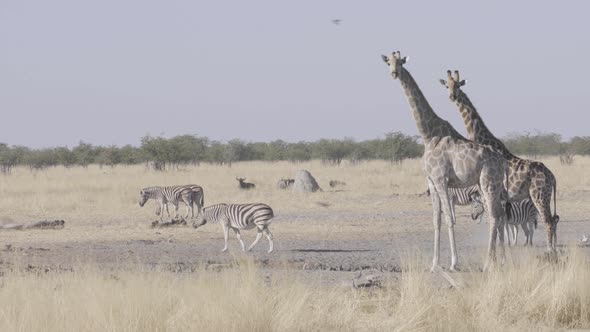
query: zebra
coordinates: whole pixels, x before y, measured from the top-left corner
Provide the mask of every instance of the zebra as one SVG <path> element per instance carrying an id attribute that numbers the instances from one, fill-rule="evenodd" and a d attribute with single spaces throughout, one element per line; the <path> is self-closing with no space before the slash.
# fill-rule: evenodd
<path id="1" fill-rule="evenodd" d="M 294 179 L 288 179 L 280 178 L 282 179 L 278 181 L 277 185 L 278 189 L 282 189 L 283 190 L 291 188 L 295 181 Z"/>
<path id="2" fill-rule="evenodd" d="M 269 248 L 268 253 L 273 252 L 273 238 L 269 229 L 269 225 L 274 215 L 272 208 L 265 204 L 260 203 L 242 204 L 227 204 L 221 203 L 204 208 L 202 213 L 197 217 L 197 221 L 193 222 L 193 227 L 196 228 L 208 222 L 220 222 L 223 228 L 225 245 L 221 251 L 224 252 L 228 250 L 228 238 L 230 228 L 234 231 L 243 251 L 246 250 L 243 240 L 241 238 L 240 229 L 251 229 L 256 227 L 257 231 L 256 240 L 246 249 L 250 252 L 259 241 L 264 233 L 269 242 Z"/>
<path id="3" fill-rule="evenodd" d="M 188 218 L 190 211 L 194 218 L 193 199 L 196 195 L 193 191 L 193 187 L 182 185 L 178 185 L 176 186 L 169 186 L 161 187 L 159 186 L 147 187 L 140 190 L 139 204 L 142 208 L 148 200 L 151 199 L 158 201 L 159 205 L 155 213 L 160 216 L 160 220 L 163 220 L 163 212 L 165 208 L 169 218 L 170 214 L 167 203 L 172 203 L 175 207 L 175 219 L 178 218 L 178 203 L 181 201 L 187 205 L 187 210 L 185 218 Z M 203 198 L 201 193 L 201 202 Z M 202 187 L 200 192 L 202 193 Z"/>
<path id="4" fill-rule="evenodd" d="M 192 196 L 192 203 L 197 206 L 197 214 L 198 216 L 201 212 L 204 206 L 204 191 L 202 187 L 198 185 L 194 184 L 184 185 L 191 190 Z M 193 213 L 193 209 L 195 208 L 191 208 L 191 213 Z M 192 214 L 192 217 L 194 217 L 194 214 Z"/>
<path id="5" fill-rule="evenodd" d="M 524 232 L 526 237 L 525 246 L 529 245 L 533 246 L 533 239 L 534 229 L 537 229 L 538 212 L 535 206 L 531 200 L 527 199 L 518 202 L 506 202 L 506 228 L 508 235 L 508 242 L 510 246 L 511 239 L 515 246 L 517 244 L 518 226 L 520 225 Z M 485 210 L 482 202 L 478 198 L 472 205 L 472 210 L 471 217 L 474 220 L 483 215 Z"/>
<path id="6" fill-rule="evenodd" d="M 236 177 L 236 179 L 239 183 L 239 188 L 245 190 L 254 189 L 256 184 L 250 183 L 245 182 L 246 179 L 244 178 L 240 178 Z"/>
<path id="7" fill-rule="evenodd" d="M 448 187 L 448 195 L 451 203 L 453 207 L 457 205 L 462 206 L 473 205 L 477 201 L 479 201 L 481 196 L 479 190 L 479 185 L 473 185 L 473 186 L 461 188 Z M 426 196 L 430 196 L 430 190 L 429 188 L 425 191 Z M 481 222 L 481 215 L 479 222 Z M 476 220 L 477 218 L 472 219 Z"/>

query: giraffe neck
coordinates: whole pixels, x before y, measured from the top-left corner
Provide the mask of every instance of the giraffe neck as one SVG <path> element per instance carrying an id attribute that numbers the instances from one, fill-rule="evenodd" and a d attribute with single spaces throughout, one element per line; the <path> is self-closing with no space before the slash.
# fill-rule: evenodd
<path id="1" fill-rule="evenodd" d="M 468 138 L 478 143 L 492 146 L 506 156 L 512 156 L 512 155 L 502 142 L 492 134 L 485 124 L 483 120 L 466 94 L 460 89 L 457 94 L 456 104 L 458 107 L 464 121 L 466 129 L 468 133 Z"/>
<path id="2" fill-rule="evenodd" d="M 417 84 L 411 75 L 403 66 L 399 74 L 399 79 L 405 92 L 409 104 L 412 110 L 416 124 L 425 144 L 429 142 L 434 137 L 439 137 L 448 136 L 462 138 L 462 136 L 446 121 L 442 119 L 434 112 Z"/>

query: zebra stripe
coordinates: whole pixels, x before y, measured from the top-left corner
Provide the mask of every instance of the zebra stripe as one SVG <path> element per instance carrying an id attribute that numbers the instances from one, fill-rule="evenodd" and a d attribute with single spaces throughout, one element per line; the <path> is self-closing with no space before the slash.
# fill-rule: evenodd
<path id="1" fill-rule="evenodd" d="M 471 204 L 480 197 L 479 189 L 479 185 L 474 185 L 469 187 L 461 188 L 448 187 L 448 195 L 451 202 L 453 206 L 457 205 L 462 206 L 470 205 Z M 426 195 L 430 197 L 430 189 L 426 189 Z"/>
<path id="2" fill-rule="evenodd" d="M 520 225 L 526 236 L 525 245 L 532 245 L 532 242 L 534 231 L 537 228 L 538 212 L 535 206 L 531 200 L 527 199 L 517 202 L 506 202 L 506 222 L 508 233 L 512 233 L 512 237 L 509 237 L 509 245 L 511 240 L 517 245 L 518 227 Z M 485 209 L 481 201 L 477 200 L 472 204 L 472 218 L 475 220 L 484 213 Z"/>
<path id="3" fill-rule="evenodd" d="M 170 215 L 167 203 L 172 203 L 176 209 L 176 214 L 174 218 L 178 218 L 178 205 L 182 200 L 187 206 L 187 212 L 185 218 L 188 218 L 189 212 L 193 213 L 192 203 L 193 205 L 193 193 L 190 187 L 182 185 L 177 186 L 169 186 L 163 187 L 157 186 L 149 187 L 141 189 L 140 193 L 139 204 L 142 208 L 149 199 L 154 199 L 160 204 L 156 214 L 160 214 L 160 220 L 163 220 L 163 212 L 165 208 L 169 218 Z"/>
<path id="4" fill-rule="evenodd" d="M 268 253 L 273 252 L 273 241 L 269 226 L 274 215 L 272 208 L 265 204 L 259 203 L 252 204 L 217 204 L 204 208 L 202 213 L 197 217 L 197 222 L 193 223 L 193 227 L 198 227 L 208 222 L 220 222 L 223 228 L 225 245 L 222 252 L 227 251 L 229 230 L 232 229 L 235 233 L 241 246 L 243 251 L 245 251 L 245 246 L 240 234 L 241 229 L 248 229 L 257 228 L 257 233 L 256 238 L 248 248 L 249 252 L 258 243 L 263 233 L 269 241 L 269 248 Z"/>
<path id="5" fill-rule="evenodd" d="M 204 206 L 204 191 L 202 187 L 198 185 L 194 184 L 184 185 L 191 190 L 192 195 L 191 200 L 192 198 L 192 203 L 197 206 L 197 215 L 200 214 Z M 191 210 L 192 214 L 193 210 Z M 192 216 L 194 217 L 194 213 Z"/>

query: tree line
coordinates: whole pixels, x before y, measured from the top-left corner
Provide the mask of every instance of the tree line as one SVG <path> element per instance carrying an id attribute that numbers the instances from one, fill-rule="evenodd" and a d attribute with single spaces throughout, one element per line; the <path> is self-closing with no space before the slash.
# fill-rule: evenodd
<path id="1" fill-rule="evenodd" d="M 33 149 L 22 146 L 10 146 L 0 142 L 0 171 L 8 174 L 15 165 L 25 165 L 33 169 L 41 169 L 59 165 L 67 167 L 95 164 L 102 166 L 128 165 L 144 163 L 157 170 L 163 170 L 190 164 L 209 163 L 230 165 L 234 162 L 259 160 L 266 161 L 279 161 L 283 160 L 295 162 L 317 159 L 330 164 L 339 164 L 344 160 L 356 161 L 378 159 L 399 163 L 408 158 L 417 158 L 423 154 L 423 146 L 419 136 L 406 135 L 400 132 L 391 132 L 378 139 L 358 141 L 351 138 L 337 139 L 322 139 L 315 141 L 286 142 L 281 140 L 269 142 L 249 142 L 238 139 L 222 142 L 195 135 L 181 135 L 170 138 L 149 136 L 142 137 L 140 146 L 98 146 L 83 142 L 72 148 L 64 147 Z M 537 133 L 511 134 L 502 140 L 515 155 L 526 155 L 534 157 L 550 155 L 571 154 L 590 155 L 590 137 L 574 137 L 565 143 L 559 134 L 535 132 Z"/>

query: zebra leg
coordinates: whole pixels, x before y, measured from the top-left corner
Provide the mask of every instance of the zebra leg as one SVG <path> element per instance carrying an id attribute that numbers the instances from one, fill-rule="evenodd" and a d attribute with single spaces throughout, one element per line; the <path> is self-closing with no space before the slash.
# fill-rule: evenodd
<path id="1" fill-rule="evenodd" d="M 190 197 L 183 198 L 183 200 L 187 207 L 185 218 L 187 221 L 189 218 L 189 214 L 191 217 L 191 219 L 194 218 L 194 214 L 193 205 L 192 196 L 188 196 Z"/>
<path id="2" fill-rule="evenodd" d="M 224 238 L 224 244 L 225 242 L 224 248 L 220 251 L 223 252 L 227 251 L 228 247 L 229 228 L 229 226 L 225 223 L 223 223 L 222 226 L 223 226 Z"/>
<path id="3" fill-rule="evenodd" d="M 533 222 L 530 222 L 526 224 L 528 224 L 529 232 L 528 244 L 531 246 L 533 246 L 533 236 L 535 227 Z"/>
<path id="4" fill-rule="evenodd" d="M 262 236 L 263 232 L 262 228 L 257 227 L 257 234 L 255 239 L 252 243 L 248 248 L 248 251 L 251 251 L 256 244 L 258 243 Z"/>
<path id="5" fill-rule="evenodd" d="M 524 222 L 520 224 L 523 231 L 525 235 L 525 242 L 524 246 L 527 246 L 529 242 L 529 237 L 530 233 L 528 227 L 528 222 L 524 221 L 526 222 Z"/>
<path id="6" fill-rule="evenodd" d="M 517 246 L 517 242 L 519 230 L 518 225 L 512 225 L 513 231 L 513 238 L 514 246 Z"/>
<path id="7" fill-rule="evenodd" d="M 508 246 L 511 246 L 511 238 L 512 238 L 510 234 L 511 234 L 511 229 L 509 224 L 505 224 L 503 235 L 504 233 L 507 239 L 507 242 Z"/>
<path id="8" fill-rule="evenodd" d="M 169 218 L 170 218 L 170 214 L 169 210 L 168 203 L 163 203 L 163 204 L 165 207 L 165 209 Z"/>
<path id="9" fill-rule="evenodd" d="M 235 228 L 232 227 L 232 228 L 235 233 L 237 238 L 240 243 L 243 252 L 244 250 L 245 252 L 245 245 L 241 237 L 241 235 L 239 229 Z"/>
<path id="10" fill-rule="evenodd" d="M 269 248 L 268 253 L 271 253 L 273 250 L 273 242 L 272 235 L 270 231 L 266 225 L 263 229 L 263 232 L 264 234 L 267 238 L 269 242 Z"/>
<path id="11" fill-rule="evenodd" d="M 174 219 L 177 220 L 179 216 L 179 206 L 178 202 L 174 203 L 173 203 L 175 207 L 175 215 Z"/>
<path id="12" fill-rule="evenodd" d="M 160 219 L 161 223 L 163 221 L 164 211 L 165 209 L 167 213 L 168 212 L 168 208 L 167 204 L 163 203 L 165 202 L 160 202 Z"/>

